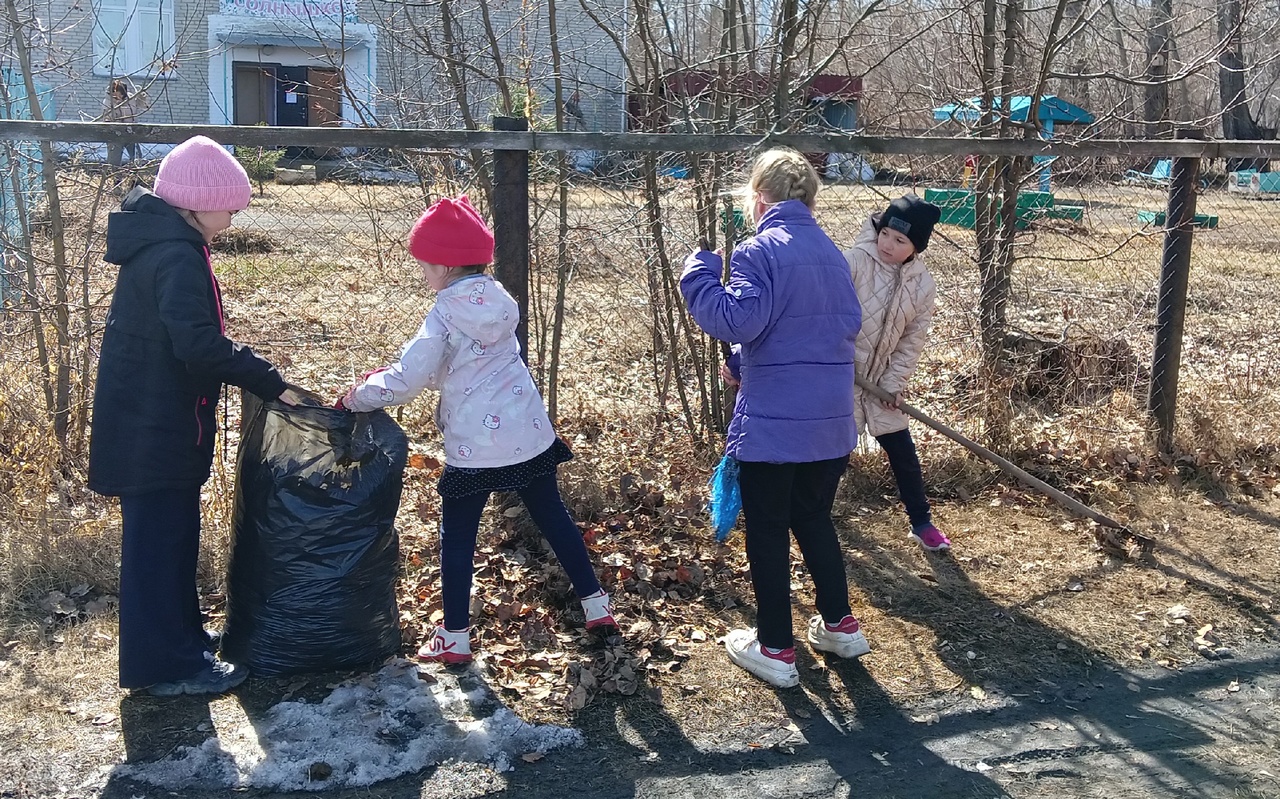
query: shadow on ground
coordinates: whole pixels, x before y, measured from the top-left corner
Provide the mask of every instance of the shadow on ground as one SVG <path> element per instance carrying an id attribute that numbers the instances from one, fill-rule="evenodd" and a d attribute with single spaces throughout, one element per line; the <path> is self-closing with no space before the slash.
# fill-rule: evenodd
<path id="1" fill-rule="evenodd" d="M 985 690 L 985 697 L 946 695 L 908 706 L 898 703 L 857 663 L 832 658 L 820 669 L 801 647 L 802 688 L 779 692 L 787 719 L 766 718 L 691 741 L 663 704 L 681 699 L 648 695 L 595 702 L 575 719 L 588 741 L 582 749 L 558 751 L 502 774 L 479 766 L 450 764 L 366 788 L 327 792 L 329 796 L 386 799 L 493 796 L 550 799 L 577 797 L 662 799 L 688 796 L 984 798 L 1056 795 L 1111 797 L 1259 797 L 1280 795 L 1280 785 L 1264 770 L 1280 753 L 1273 733 L 1279 723 L 1280 651 L 1262 650 L 1180 671 L 1126 671 L 1019 609 L 986 598 L 957 562 L 946 556 L 928 558 L 932 580 L 854 531 L 843 531 L 848 543 L 869 556 L 852 564 L 849 576 L 871 599 L 899 618 L 937 631 L 938 655 L 950 670 Z M 204 718 L 199 702 L 122 710 L 130 753 L 150 760 L 191 742 L 190 730 Z M 105 788 L 108 799 L 164 794 L 118 777 Z M 249 719 L 261 717 L 269 705 L 263 697 L 244 697 Z M 990 667 L 969 652 L 1001 647 L 999 662 Z M 279 795 L 247 790 L 243 795 L 262 798 Z M 740 707 L 725 718 L 742 718 Z"/>

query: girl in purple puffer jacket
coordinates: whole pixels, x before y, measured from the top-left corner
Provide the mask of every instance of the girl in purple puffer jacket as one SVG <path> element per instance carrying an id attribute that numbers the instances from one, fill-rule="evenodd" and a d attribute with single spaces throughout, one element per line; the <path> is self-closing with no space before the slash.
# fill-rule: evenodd
<path id="1" fill-rule="evenodd" d="M 819 613 L 809 621 L 807 641 L 816 649 L 851 658 L 870 651 L 857 619 L 851 615 L 842 553 L 831 516 L 835 493 L 856 439 L 853 386 L 855 343 L 861 320 L 860 308 L 845 258 L 812 216 L 820 179 L 805 157 L 791 150 L 775 149 L 758 156 L 751 171 L 747 209 L 756 226 L 756 235 L 733 250 L 728 286 L 721 285 L 722 257 L 703 250 L 688 256 L 680 286 L 692 318 L 712 337 L 739 345 L 728 369 L 740 386 L 726 444 L 726 455 L 738 460 L 748 556 L 757 604 L 757 629 L 734 630 L 724 640 L 731 661 L 774 686 L 787 687 L 798 685 L 790 604 L 789 533 L 794 535 L 814 582 Z"/>

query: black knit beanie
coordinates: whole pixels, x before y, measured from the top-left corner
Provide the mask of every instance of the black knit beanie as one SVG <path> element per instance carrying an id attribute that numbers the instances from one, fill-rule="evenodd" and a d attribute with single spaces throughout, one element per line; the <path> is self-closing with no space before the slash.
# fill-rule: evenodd
<path id="1" fill-rule="evenodd" d="M 903 234 L 911 241 L 917 253 L 923 252 L 927 247 L 934 227 L 940 219 L 941 213 L 937 206 L 927 202 L 915 195 L 908 194 L 894 200 L 873 222 L 877 233 L 886 226 Z"/>

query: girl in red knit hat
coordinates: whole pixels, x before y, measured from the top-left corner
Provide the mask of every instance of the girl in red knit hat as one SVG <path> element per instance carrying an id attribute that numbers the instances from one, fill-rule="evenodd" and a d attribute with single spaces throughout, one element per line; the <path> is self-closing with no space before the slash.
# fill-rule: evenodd
<path id="1" fill-rule="evenodd" d="M 487 271 L 494 254 L 494 235 L 466 197 L 441 199 L 426 210 L 411 231 L 407 245 L 437 299 L 415 337 L 403 346 L 399 361 L 369 374 L 341 397 L 337 406 L 358 413 L 407 403 L 427 388 L 441 393 L 435 419 L 444 436 L 446 465 L 437 487 L 442 497 L 441 566 L 444 622 L 417 654 L 422 660 L 462 664 L 472 659 L 469 635 L 469 609 L 475 545 L 482 512 L 492 491 L 516 491 L 565 569 L 582 604 L 588 629 L 617 629 L 609 601 L 592 568 L 582 535 L 564 505 L 557 486 L 557 466 L 573 457 L 566 444 L 556 436 L 530 372 L 521 357 L 516 332 L 519 315 L 517 303 Z"/>

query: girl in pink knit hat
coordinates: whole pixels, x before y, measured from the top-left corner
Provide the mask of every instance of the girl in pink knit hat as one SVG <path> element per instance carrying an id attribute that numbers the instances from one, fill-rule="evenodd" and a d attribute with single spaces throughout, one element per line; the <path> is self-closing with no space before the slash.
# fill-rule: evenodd
<path id="1" fill-rule="evenodd" d="M 224 693 L 246 679 L 246 669 L 218 660 L 201 622 L 195 579 L 200 533 L 200 492 L 209 475 L 214 452 L 215 410 L 224 383 L 240 386 L 264 398 L 295 404 L 301 399 L 267 360 L 226 336 L 220 289 L 211 265 L 209 243 L 250 203 L 251 187 L 243 167 L 213 140 L 198 135 L 177 146 L 161 163 L 153 191 L 134 187 L 108 219 L 105 260 L 120 267 L 102 341 L 94 399 L 88 485 L 96 492 L 120 498 L 123 527 L 120 598 L 119 667 L 120 686 L 161 696 Z"/>
<path id="2" fill-rule="evenodd" d="M 408 248 L 420 264 L 424 280 L 438 297 L 415 337 L 404 345 L 398 362 L 372 372 L 342 395 L 337 407 L 360 413 L 409 402 L 426 388 L 441 392 L 435 420 L 445 436 L 446 465 L 437 487 L 442 497 L 441 569 L 444 621 L 418 653 L 421 659 L 449 664 L 470 662 L 469 611 L 474 551 L 482 512 L 493 491 L 516 491 L 566 571 L 583 606 L 587 629 L 617 629 L 608 597 L 596 579 L 582 535 L 562 502 L 557 485 L 557 465 L 573 457 L 565 443 L 555 434 L 531 374 L 522 359 L 516 333 L 519 314 L 516 302 L 487 271 L 494 254 L 493 234 L 466 197 L 443 199 L 429 207 L 410 232 Z"/>

